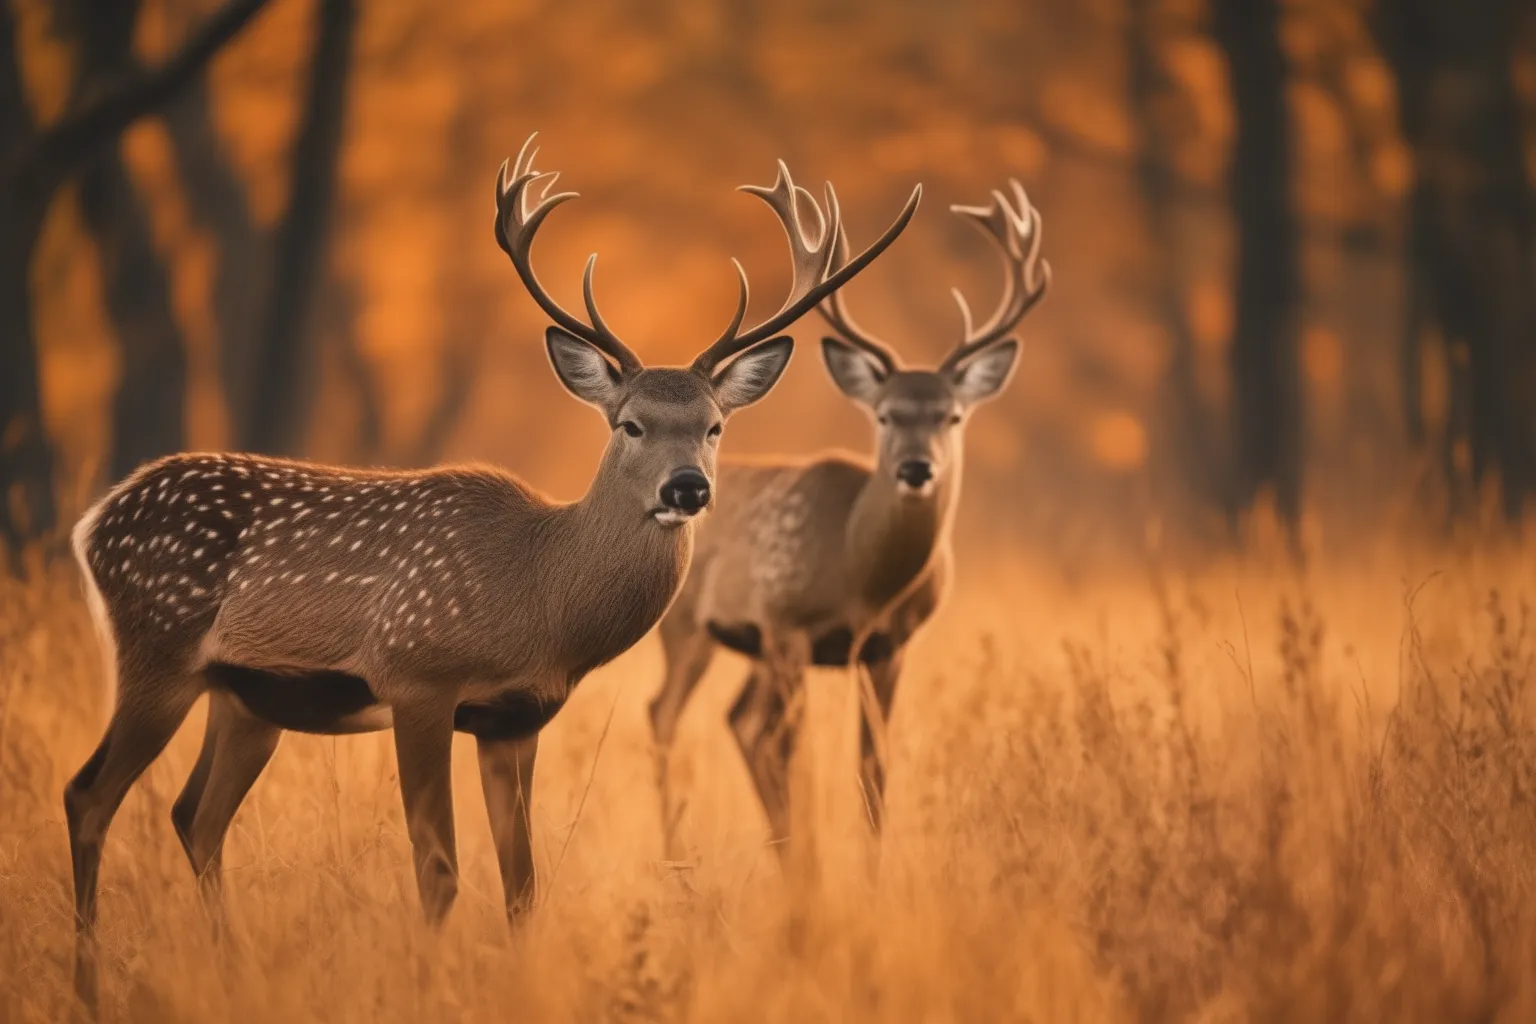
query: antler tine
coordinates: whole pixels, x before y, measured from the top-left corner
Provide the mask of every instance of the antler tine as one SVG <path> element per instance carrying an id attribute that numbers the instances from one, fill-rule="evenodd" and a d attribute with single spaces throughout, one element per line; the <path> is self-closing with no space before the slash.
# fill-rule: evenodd
<path id="1" fill-rule="evenodd" d="M 824 276 L 830 257 L 827 243 L 839 223 L 835 197 L 829 190 L 829 210 L 824 212 L 811 193 L 794 182 L 784 161 L 780 160 L 775 184 L 770 189 L 757 186 L 743 186 L 738 190 L 757 196 L 770 206 L 781 222 L 791 249 L 792 265 L 791 291 L 780 312 Z M 811 209 L 816 221 L 815 241 L 811 241 L 801 215 L 801 200 Z M 828 223 L 828 212 L 833 218 L 831 229 Z"/>
<path id="2" fill-rule="evenodd" d="M 968 303 L 960 289 L 952 286 L 951 293 L 958 305 L 961 313 L 964 327 L 964 337 L 970 337 L 973 333 L 973 316 Z"/>
<path id="3" fill-rule="evenodd" d="M 750 296 L 750 286 L 745 270 L 740 261 L 733 257 L 731 262 L 738 276 L 738 304 L 731 320 L 724 333 L 712 344 L 711 348 L 726 343 L 735 336 L 741 325 L 748 307 Z"/>
<path id="4" fill-rule="evenodd" d="M 826 209 L 822 208 L 808 191 L 796 185 L 782 159 L 774 185 L 767 187 L 748 185 L 739 189 L 763 200 L 775 212 L 788 238 L 793 264 L 793 276 L 789 295 L 777 313 L 745 333 L 740 333 L 739 316 L 728 331 L 694 360 L 693 369 L 707 373 L 724 360 L 784 330 L 863 270 L 895 240 L 909 223 L 921 199 L 922 187 L 918 184 L 897 219 L 879 238 L 852 260 L 839 259 L 839 240 L 843 235 L 840 211 L 835 192 L 829 182 L 826 187 Z M 808 237 L 800 211 L 802 201 L 812 209 L 818 226 L 814 242 Z M 746 276 L 741 273 L 742 295 L 746 294 Z"/>
<path id="5" fill-rule="evenodd" d="M 864 351 L 876 360 L 887 374 L 895 371 L 900 365 L 893 349 L 877 337 L 858 325 L 849 311 L 843 291 L 839 289 L 833 292 L 817 307 L 818 311 L 840 337 Z M 847 263 L 850 250 L 845 231 L 840 225 L 835 245 L 836 255 L 834 269 L 839 269 Z"/>
<path id="6" fill-rule="evenodd" d="M 964 324 L 964 338 L 940 365 L 944 369 L 953 369 L 977 352 L 1009 333 L 1045 295 L 1051 282 L 1050 263 L 1040 258 L 1043 231 L 1041 215 L 1029 200 L 1023 186 L 1015 179 L 1009 179 L 1014 205 L 1000 189 L 992 191 L 992 202 L 984 207 L 952 206 L 951 211 L 964 218 L 992 241 L 1002 256 L 1005 272 L 1004 290 L 996 310 L 979 326 L 974 324 L 970 307 L 958 289 L 952 290 L 960 308 Z"/>
<path id="7" fill-rule="evenodd" d="M 549 193 L 558 177 L 558 172 L 536 172 L 532 164 L 538 152 L 535 133 L 525 141 L 514 163 L 510 182 L 505 160 L 498 173 L 496 190 L 497 210 L 495 233 L 499 245 L 506 252 L 529 294 L 552 321 L 566 331 L 590 343 L 609 356 L 626 372 L 641 369 L 642 362 L 609 328 L 598 312 L 592 289 L 592 276 L 596 255 L 589 258 L 583 276 L 583 298 L 591 323 L 585 322 L 559 305 L 542 286 L 531 264 L 530 249 L 536 232 L 555 207 L 578 197 L 576 192 Z M 528 194 L 537 182 L 541 185 L 532 209 L 527 204 Z"/>

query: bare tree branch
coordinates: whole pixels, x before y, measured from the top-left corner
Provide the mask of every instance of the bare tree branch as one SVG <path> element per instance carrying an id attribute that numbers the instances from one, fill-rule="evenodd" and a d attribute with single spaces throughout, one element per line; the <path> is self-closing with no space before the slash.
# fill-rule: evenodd
<path id="1" fill-rule="evenodd" d="M 56 524 L 52 447 L 43 425 L 29 281 L 32 262 L 46 212 L 58 188 L 96 152 L 113 144 L 131 123 L 155 110 L 191 81 L 265 4 L 267 0 L 231 0 L 191 35 L 177 52 L 153 71 L 127 71 L 114 80 L 101 82 L 97 91 L 52 125 L 37 129 L 22 87 L 14 19 L 9 3 L 0 3 L 0 185 L 0 455 L 0 538 L 14 555 L 28 539 L 50 536 Z"/>
<path id="2" fill-rule="evenodd" d="M 76 169 L 95 147 L 109 143 L 135 121 L 164 104 L 202 71 L 212 57 L 225 45 L 265 6 L 268 0 L 230 0 L 220 10 L 208 17 L 171 57 L 154 70 L 133 72 L 118 86 L 103 90 L 72 113 L 37 134 L 23 159 L 25 167 L 42 179 L 46 192 Z"/>

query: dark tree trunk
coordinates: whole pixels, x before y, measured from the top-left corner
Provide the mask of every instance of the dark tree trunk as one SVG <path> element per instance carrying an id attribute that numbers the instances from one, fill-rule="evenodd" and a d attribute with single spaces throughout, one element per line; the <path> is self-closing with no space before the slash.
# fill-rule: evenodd
<path id="1" fill-rule="evenodd" d="M 196 81 L 166 109 L 166 118 L 179 173 L 192 216 L 210 233 L 216 244 L 216 260 L 211 287 L 210 306 L 216 332 L 220 371 L 231 423 L 240 424 L 248 420 L 248 387 L 259 361 L 255 341 L 261 297 L 269 292 L 268 242 L 253 222 L 245 190 L 227 159 L 214 127 L 206 76 Z"/>
<path id="2" fill-rule="evenodd" d="M 1196 345 L 1186 309 L 1177 208 L 1178 198 L 1171 158 L 1178 144 L 1176 125 L 1177 89 L 1161 65 L 1157 51 L 1156 0 L 1131 0 L 1127 25 L 1128 89 L 1137 135 L 1136 174 L 1142 197 L 1148 239 L 1153 249 L 1153 300 L 1159 318 L 1169 335 L 1171 355 L 1162 385 L 1163 422 L 1170 435 L 1171 457 L 1176 461 L 1181 493 L 1192 495 L 1196 506 L 1225 510 L 1229 504 L 1223 463 L 1210 413 L 1200 396 L 1196 378 Z"/>
<path id="3" fill-rule="evenodd" d="M 26 223 L 35 219 L 27 205 L 14 194 L 0 195 L 0 303 L 0 539 L 12 565 L 16 566 L 26 540 L 45 535 L 55 527 L 53 456 L 42 415 L 37 354 L 32 332 L 29 268 L 40 225 Z"/>
<path id="4" fill-rule="evenodd" d="M 170 277 L 154 242 L 149 216 L 118 146 L 102 151 L 84 167 L 79 187 L 83 218 L 98 247 L 107 307 L 120 345 L 122 374 L 113 404 L 111 478 L 119 479 L 147 460 L 185 448 L 186 358 L 183 336 L 172 309 Z M 93 0 L 88 8 L 77 1 L 71 26 L 81 48 L 74 90 L 76 104 L 86 102 L 104 86 L 134 70 L 132 38 L 141 5 L 139 0 Z"/>
<path id="5" fill-rule="evenodd" d="M 316 12 L 319 20 L 303 118 L 294 144 L 289 204 L 275 236 L 273 285 L 257 341 L 261 359 L 256 371 L 241 442 L 249 450 L 284 454 L 296 452 L 302 444 L 316 365 L 312 311 L 317 282 L 324 274 L 336 186 L 336 172 L 344 128 L 346 97 L 357 11 L 354 0 L 322 0 Z"/>
<path id="6" fill-rule="evenodd" d="M 1522 121 L 1511 69 L 1518 7 L 1507 0 L 1475 0 L 1450 6 L 1431 0 L 1388 0 L 1379 12 L 1379 35 L 1397 76 L 1402 133 L 1415 156 L 1416 176 L 1408 210 L 1410 240 L 1405 284 L 1409 304 L 1404 361 L 1417 358 L 1423 329 L 1437 326 L 1451 354 L 1452 406 L 1442 446 L 1442 461 L 1454 496 L 1462 473 L 1455 452 L 1463 448 L 1470 457 L 1470 484 L 1475 487 L 1497 473 L 1505 515 L 1516 520 L 1536 482 L 1536 351 L 1536 313 L 1532 293 L 1536 273 L 1536 223 L 1522 155 Z"/>
<path id="7" fill-rule="evenodd" d="M 1228 185 L 1237 241 L 1231 369 L 1235 487 L 1230 512 L 1234 517 L 1251 506 L 1260 493 L 1271 491 L 1279 514 L 1293 534 L 1300 514 L 1302 458 L 1301 396 L 1297 352 L 1297 307 L 1300 295 L 1298 234 L 1290 189 L 1293 162 L 1291 129 L 1286 100 L 1287 67 L 1280 40 L 1281 0 L 1217 0 L 1214 11 L 1215 36 L 1226 55 L 1237 131 L 1228 172 Z"/>
<path id="8" fill-rule="evenodd" d="M 40 199 L 21 176 L 17 164 L 23 144 L 32 136 L 33 125 L 24 92 L 16 46 L 14 17 L 9 4 L 0 5 L 0 162 L 0 218 L 0 542 L 13 565 L 17 564 L 25 540 L 51 531 L 55 521 L 51 450 L 42 418 L 37 353 L 33 337 L 29 275 L 31 260 L 41 226 Z"/>
<path id="9" fill-rule="evenodd" d="M 43 425 L 29 279 L 31 264 L 47 207 L 61 185 L 92 158 L 109 149 L 129 125 L 167 101 L 201 72 L 209 59 L 236 36 L 267 0 L 231 0 L 202 23 L 179 50 L 153 71 L 131 73 L 91 94 L 56 123 L 40 130 L 33 126 L 19 71 L 13 16 L 9 4 L 0 4 L 0 181 L 0 499 L 0 537 L 14 556 L 26 540 L 46 535 L 55 525 L 51 447 Z"/>

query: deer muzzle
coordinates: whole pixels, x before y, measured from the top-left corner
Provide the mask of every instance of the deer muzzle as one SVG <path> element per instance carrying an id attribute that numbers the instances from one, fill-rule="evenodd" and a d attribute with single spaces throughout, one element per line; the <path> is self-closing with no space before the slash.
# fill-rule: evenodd
<path id="1" fill-rule="evenodd" d="M 925 459 L 908 459 L 898 465 L 895 472 L 898 483 L 905 489 L 921 493 L 934 479 L 933 463 Z"/>
<path id="2" fill-rule="evenodd" d="M 684 468 L 673 473 L 660 489 L 661 510 L 656 513 L 657 519 L 665 524 L 679 523 L 695 515 L 708 505 L 711 495 L 710 482 L 701 471 L 693 468 Z"/>

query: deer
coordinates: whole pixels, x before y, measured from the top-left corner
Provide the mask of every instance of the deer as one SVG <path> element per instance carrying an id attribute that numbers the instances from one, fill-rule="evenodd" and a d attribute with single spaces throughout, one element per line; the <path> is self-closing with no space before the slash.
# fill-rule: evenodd
<path id="1" fill-rule="evenodd" d="M 594 254 L 582 275 L 586 319 L 565 310 L 539 282 L 529 255 L 535 234 L 551 212 L 578 194 L 550 193 L 558 174 L 536 170 L 533 136 L 497 176 L 495 236 L 528 293 L 550 321 L 544 343 L 563 388 L 601 413 L 612 432 L 584 497 L 559 504 L 502 469 L 470 464 L 413 471 L 344 468 L 245 454 L 180 453 L 141 466 L 89 509 L 72 532 L 72 544 L 103 651 L 111 712 L 105 735 L 63 792 L 76 897 L 76 991 L 90 1007 L 97 1001 L 94 940 L 98 873 L 106 832 L 123 798 L 205 693 L 210 701 L 202 749 L 171 812 L 173 828 L 213 910 L 222 914 L 221 850 L 235 813 L 287 731 L 332 735 L 391 730 L 420 907 L 434 927 L 448 915 L 459 885 L 449 755 L 455 732 L 474 737 L 508 916 L 514 923 L 535 901 L 529 810 L 538 737 L 583 677 L 637 643 L 665 613 L 688 572 L 698 518 L 715 503 L 716 454 L 725 420 L 771 391 L 790 360 L 794 341 L 782 333 L 872 262 L 905 230 L 922 196 L 919 184 L 893 223 L 852 262 L 837 247 L 844 227 L 831 183 L 811 222 L 792 200 L 805 195 L 781 160 L 774 186 L 741 186 L 774 209 L 793 256 L 789 295 L 776 314 L 743 330 L 750 285 L 737 260 L 738 302 L 726 330 L 686 367 L 647 367 L 605 322 L 593 295 Z"/>
<path id="2" fill-rule="evenodd" d="M 962 292 L 951 289 L 963 317 L 963 337 L 934 370 L 904 368 L 894 349 L 856 324 L 841 293 L 831 294 L 817 307 L 834 332 L 822 340 L 822 358 L 835 386 L 874 420 L 875 448 L 867 458 L 832 452 L 801 460 L 724 461 L 720 467 L 721 497 L 709 520 L 699 526 L 690 576 L 658 627 L 664 658 L 663 682 L 649 705 L 664 839 L 670 857 L 681 858 L 675 834 L 683 806 L 670 792 L 671 754 L 680 716 L 720 646 L 750 658 L 750 671 L 726 717 L 782 855 L 790 838 L 789 766 L 800 732 L 804 674 L 812 667 L 853 667 L 860 680 L 860 783 L 870 824 L 877 836 L 881 830 L 886 772 L 885 734 L 908 643 L 945 600 L 952 578 L 951 534 L 960 495 L 964 430 L 974 409 L 1000 394 L 1010 381 L 1021 346 L 1012 333 L 1050 287 L 1050 265 L 1040 257 L 1042 219 L 1018 181 L 1011 180 L 1011 197 L 995 189 L 987 206 L 950 208 L 989 238 L 1003 259 L 1006 280 L 999 304 L 988 319 L 977 324 Z M 839 235 L 839 258 L 847 257 L 847 240 Z"/>

